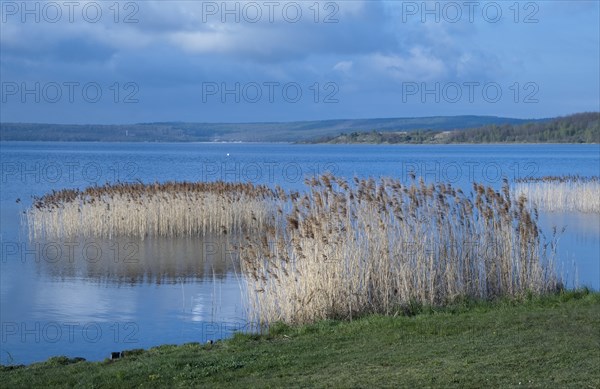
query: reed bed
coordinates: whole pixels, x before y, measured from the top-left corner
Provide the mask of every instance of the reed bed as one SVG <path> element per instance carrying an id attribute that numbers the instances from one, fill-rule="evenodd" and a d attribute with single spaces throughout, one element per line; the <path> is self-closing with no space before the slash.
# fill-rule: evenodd
<path id="1" fill-rule="evenodd" d="M 567 212 L 600 213 L 600 179 L 598 176 L 592 177 L 584 177 L 573 175 L 566 176 L 548 176 L 537 178 L 532 178 L 517 180 L 513 190 L 515 196 L 525 195 L 531 204 L 542 210 L 550 212 Z"/>
<path id="2" fill-rule="evenodd" d="M 506 181 L 501 193 L 475 183 L 469 196 L 447 184 L 425 185 L 423 181 L 406 186 L 393 179 L 372 180 L 356 179 L 352 185 L 341 178 L 324 176 L 308 182 L 308 192 L 294 200 L 290 213 L 278 212 L 265 235 L 246 238 L 248 242 L 242 249 L 242 268 L 246 271 L 253 320 L 263 323 L 282 321 L 289 323 L 307 323 L 326 318 L 350 318 L 367 313 L 393 314 L 412 304 L 443 305 L 458 297 L 488 299 L 500 296 L 518 296 L 527 293 L 539 294 L 559 288 L 561 284 L 554 271 L 551 249 L 541 243 L 541 235 L 536 223 L 536 214 L 529 211 L 524 197 L 513 199 Z"/>
<path id="3" fill-rule="evenodd" d="M 287 193 L 282 190 L 249 184 L 217 182 L 211 183 L 117 184 L 78 190 L 62 190 L 36 199 L 26 216 L 31 236 L 69 237 L 158 236 L 203 236 L 210 233 L 225 234 L 238 252 L 245 281 L 243 292 L 248 301 L 249 319 L 255 323 L 266 324 L 278 321 L 290 323 L 306 323 L 329 318 L 351 318 L 368 313 L 394 314 L 414 304 L 443 305 L 461 297 L 489 299 L 501 296 L 520 296 L 527 293 L 541 294 L 561 287 L 561 281 L 554 272 L 552 245 L 543 242 L 537 223 L 537 212 L 529 207 L 525 196 L 514 198 L 506 180 L 501 191 L 475 183 L 469 195 L 447 184 L 428 185 L 415 179 L 407 185 L 393 179 L 355 179 L 349 182 L 342 178 L 326 175 L 308 180 L 304 193 Z"/>
<path id="4" fill-rule="evenodd" d="M 42 237 L 49 238 L 96 237 L 108 238 L 120 236 L 145 238 L 147 236 L 168 237 L 183 236 L 202 236 L 208 233 L 238 233 L 251 225 L 260 230 L 272 209 L 268 204 L 276 199 L 281 190 L 275 191 L 267 187 L 250 184 L 215 182 L 205 183 L 167 182 L 150 184 L 136 183 L 122 183 L 88 188 L 82 191 L 69 189 L 51 193 L 39 198 L 35 198 L 33 205 L 26 214 L 30 237 L 34 239 Z"/>

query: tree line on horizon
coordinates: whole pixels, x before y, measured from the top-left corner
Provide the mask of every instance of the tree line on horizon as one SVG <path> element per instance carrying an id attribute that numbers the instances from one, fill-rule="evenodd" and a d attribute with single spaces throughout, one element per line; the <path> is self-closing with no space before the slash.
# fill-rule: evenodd
<path id="1" fill-rule="evenodd" d="M 550 119 L 525 121 L 518 119 L 476 117 L 472 128 L 464 122 L 473 121 L 471 117 L 448 117 L 346 120 L 279 123 L 163 123 L 145 123 L 126 125 L 93 125 L 18 123 L 0 123 L 0 141 L 93 141 L 116 142 L 200 142 L 243 141 L 317 143 L 378 143 L 397 144 L 489 143 L 600 143 L 600 112 L 588 112 Z M 370 131 L 362 128 L 378 128 Z"/>
<path id="2" fill-rule="evenodd" d="M 373 130 L 362 132 L 355 131 L 349 134 L 343 133 L 335 137 L 322 138 L 310 143 L 354 143 L 421 144 L 426 143 L 439 144 L 462 143 L 600 143 L 600 112 L 585 112 L 557 118 L 546 121 L 538 121 L 521 124 L 492 124 L 470 129 L 444 131 L 424 129 L 415 131 L 387 132 Z"/>

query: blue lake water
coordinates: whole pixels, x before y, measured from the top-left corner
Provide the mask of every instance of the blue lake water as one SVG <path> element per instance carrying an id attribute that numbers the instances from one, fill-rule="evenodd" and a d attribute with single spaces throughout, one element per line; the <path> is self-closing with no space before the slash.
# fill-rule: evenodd
<path id="1" fill-rule="evenodd" d="M 124 144 L 86 143 L 2 142 L 0 146 L 2 172 L 0 198 L 2 255 L 0 281 L 1 346 L 0 363 L 32 363 L 55 355 L 80 356 L 92 360 L 101 360 L 114 351 L 148 347 L 168 343 L 203 342 L 229 336 L 233 331 L 248 329 L 240 286 L 239 268 L 231 251 L 220 237 L 134 240 L 124 239 L 58 242 L 28 241 L 26 230 L 21 225 L 21 214 L 31 203 L 31 197 L 64 188 L 77 188 L 117 181 L 217 180 L 246 181 L 291 189 L 302 189 L 304 178 L 328 172 L 347 177 L 388 176 L 408 181 L 411 170 L 429 182 L 450 182 L 469 191 L 473 180 L 500 188 L 503 176 L 509 179 L 569 174 L 600 175 L 600 147 L 596 145 L 405 145 L 399 146 L 363 145 L 214 144 L 195 143 L 181 144 L 135 143 Z M 566 228 L 559 241 L 559 267 L 569 283 L 600 289 L 600 216 L 596 214 L 540 214 L 540 224 L 549 234 L 553 225 Z"/>

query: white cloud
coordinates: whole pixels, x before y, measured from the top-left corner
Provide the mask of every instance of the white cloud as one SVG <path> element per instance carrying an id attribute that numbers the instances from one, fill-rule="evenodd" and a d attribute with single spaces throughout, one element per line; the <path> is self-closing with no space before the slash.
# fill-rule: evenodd
<path id="1" fill-rule="evenodd" d="M 443 78 L 447 73 L 447 68 L 443 61 L 432 54 L 427 50 L 421 47 L 414 47 L 409 51 L 409 55 L 404 57 L 397 55 L 386 55 L 378 53 L 371 56 L 369 61 L 374 70 L 386 74 L 396 80 L 404 82 L 413 82 L 433 80 Z"/>
<path id="2" fill-rule="evenodd" d="M 196 53 L 227 52 L 235 48 L 235 42 L 231 34 L 220 31 L 212 31 L 208 32 L 178 32 L 170 34 L 170 41 L 182 49 L 191 53 Z"/>
<path id="3" fill-rule="evenodd" d="M 333 68 L 333 70 L 339 71 L 345 73 L 349 72 L 352 68 L 353 66 L 353 62 L 351 61 L 340 61 L 342 62 L 338 62 Z"/>

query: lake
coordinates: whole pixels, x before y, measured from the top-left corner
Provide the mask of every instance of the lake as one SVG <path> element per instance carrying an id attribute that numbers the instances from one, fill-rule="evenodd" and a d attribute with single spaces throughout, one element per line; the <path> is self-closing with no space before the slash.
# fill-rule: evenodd
<path id="1" fill-rule="evenodd" d="M 569 174 L 600 176 L 600 149 L 598 145 L 315 145 L 215 143 L 164 144 L 158 143 L 117 143 L 1 142 L 0 149 L 2 170 L 1 211 L 1 230 L 2 254 L 0 279 L 2 335 L 0 357 L 1 364 L 33 363 L 55 355 L 80 356 L 90 360 L 102 360 L 115 351 L 189 342 L 204 342 L 230 336 L 234 331 L 251 329 L 253 324 L 247 323 L 241 289 L 242 280 L 233 249 L 220 237 L 164 239 L 81 239 L 61 242 L 31 241 L 21 221 L 22 213 L 32 203 L 32 197 L 65 188 L 78 188 L 118 181 L 246 181 L 291 189 L 302 189 L 304 178 L 329 172 L 346 177 L 395 177 L 408 182 L 411 170 L 428 182 L 448 182 L 469 192 L 474 180 L 499 188 L 503 177 L 510 179 Z M 539 222 L 549 237 L 553 226 L 567 229 L 559 237 L 558 266 L 570 286 L 584 285 L 600 289 L 600 219 L 598 214 L 542 214 Z"/>

